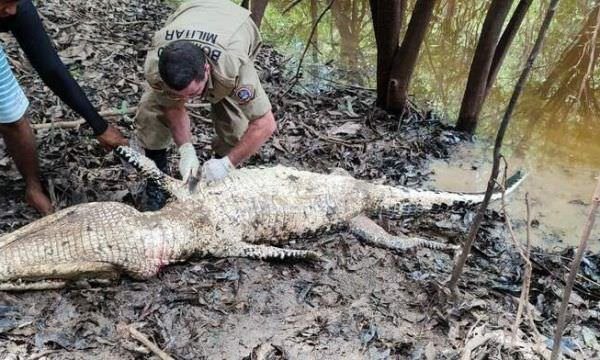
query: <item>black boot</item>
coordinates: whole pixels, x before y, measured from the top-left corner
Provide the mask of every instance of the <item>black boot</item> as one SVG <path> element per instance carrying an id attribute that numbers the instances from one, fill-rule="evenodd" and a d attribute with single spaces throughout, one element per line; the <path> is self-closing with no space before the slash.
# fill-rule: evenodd
<path id="1" fill-rule="evenodd" d="M 166 203 L 168 196 L 159 185 L 156 181 L 151 180 L 147 180 L 145 192 L 146 196 L 145 206 L 144 207 L 146 211 L 159 211 Z M 160 171 L 167 173 L 168 168 L 167 155 L 166 149 L 154 150 L 144 149 L 146 156 L 155 162 Z"/>
<path id="2" fill-rule="evenodd" d="M 152 160 L 153 160 L 156 165 L 159 169 L 161 171 L 164 173 L 168 173 L 168 169 L 167 150 L 165 149 L 154 150 L 144 149 L 145 155 Z"/>

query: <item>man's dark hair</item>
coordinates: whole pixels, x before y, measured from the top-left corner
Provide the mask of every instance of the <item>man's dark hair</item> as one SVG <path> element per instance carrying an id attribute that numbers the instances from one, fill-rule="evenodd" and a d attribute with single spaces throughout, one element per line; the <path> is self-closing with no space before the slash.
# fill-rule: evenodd
<path id="1" fill-rule="evenodd" d="M 163 81 L 172 89 L 178 91 L 185 89 L 193 80 L 203 81 L 205 72 L 204 68 L 206 61 L 205 55 L 201 48 L 186 41 L 175 41 L 163 48 L 159 56 L 159 73 Z"/>

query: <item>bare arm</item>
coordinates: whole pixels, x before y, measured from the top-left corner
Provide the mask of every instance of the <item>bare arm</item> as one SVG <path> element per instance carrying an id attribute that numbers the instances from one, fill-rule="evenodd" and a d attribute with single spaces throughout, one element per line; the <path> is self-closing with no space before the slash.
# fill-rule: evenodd
<path id="1" fill-rule="evenodd" d="M 182 102 L 175 107 L 169 108 L 165 108 L 165 114 L 168 121 L 168 125 L 173 137 L 174 141 L 178 147 L 186 143 L 191 143 L 192 136 L 191 131 L 191 124 L 190 119 L 185 106 L 184 102 Z"/>
<path id="2" fill-rule="evenodd" d="M 266 114 L 250 123 L 248 128 L 238 143 L 230 152 L 227 157 L 235 167 L 257 152 L 260 148 L 271 136 L 276 129 L 276 123 L 272 111 L 266 112 Z"/>
<path id="3" fill-rule="evenodd" d="M 20 3 L 17 14 L 10 22 L 9 27 L 29 60 L 47 86 L 69 106 L 85 119 L 102 145 L 108 148 L 113 148 L 119 145 L 126 145 L 127 141 L 116 127 L 108 124 L 98 113 L 92 105 L 81 88 L 73 78 L 59 57 L 44 29 L 36 8 L 31 1 L 27 0 Z"/>

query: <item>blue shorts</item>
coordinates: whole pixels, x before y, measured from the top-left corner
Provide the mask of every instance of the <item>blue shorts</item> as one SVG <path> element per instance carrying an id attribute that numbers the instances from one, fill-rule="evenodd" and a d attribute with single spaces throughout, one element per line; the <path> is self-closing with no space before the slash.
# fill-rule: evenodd
<path id="1" fill-rule="evenodd" d="M 0 45 L 0 124 L 6 124 L 13 123 L 22 118 L 30 103 L 13 74 L 2 47 Z"/>

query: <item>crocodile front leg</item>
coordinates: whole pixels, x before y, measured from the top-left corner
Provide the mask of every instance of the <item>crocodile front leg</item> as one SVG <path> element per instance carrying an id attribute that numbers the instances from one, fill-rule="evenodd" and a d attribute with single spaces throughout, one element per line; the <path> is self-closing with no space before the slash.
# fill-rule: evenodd
<path id="1" fill-rule="evenodd" d="M 40 280 L 42 281 L 28 282 L 23 282 L 19 281 L 11 282 L 0 283 L 0 291 L 14 292 L 23 291 L 53 290 L 63 288 L 67 285 L 67 281 L 57 280 Z"/>
<path id="2" fill-rule="evenodd" d="M 60 274 L 61 278 L 57 279 L 32 280 L 28 278 L 5 282 L 0 282 L 0 291 L 23 291 L 46 290 L 58 289 L 63 288 L 82 279 L 95 280 L 93 281 L 104 280 L 114 280 L 119 278 L 119 270 L 113 265 L 108 263 L 95 261 L 84 261 L 81 260 L 63 264 L 54 264 L 51 268 L 47 267 L 50 274 Z"/>
<path id="3" fill-rule="evenodd" d="M 414 237 L 400 236 L 395 236 L 390 234 L 366 216 L 361 215 L 354 218 L 349 222 L 351 232 L 361 240 L 373 246 L 395 250 L 405 251 L 411 249 L 425 247 L 436 250 L 456 249 L 456 246 L 441 243 Z"/>
<path id="4" fill-rule="evenodd" d="M 241 240 L 237 241 L 229 239 L 221 242 L 219 248 L 215 248 L 208 252 L 211 255 L 218 257 L 238 257 L 263 260 L 306 260 L 313 261 L 320 260 L 321 256 L 317 252 L 304 250 L 286 249 L 272 246 L 257 244 L 253 244 L 247 243 Z"/>

